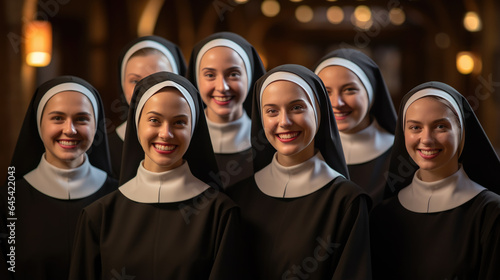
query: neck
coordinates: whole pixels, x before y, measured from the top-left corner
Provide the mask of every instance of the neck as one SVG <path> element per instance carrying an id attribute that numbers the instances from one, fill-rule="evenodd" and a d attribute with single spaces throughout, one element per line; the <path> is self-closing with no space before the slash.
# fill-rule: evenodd
<path id="1" fill-rule="evenodd" d="M 85 159 L 83 154 L 77 158 L 72 160 L 62 160 L 55 157 L 47 153 L 45 153 L 45 160 L 49 163 L 55 167 L 62 169 L 73 169 L 78 167 L 82 165 Z"/>
<path id="2" fill-rule="evenodd" d="M 437 169 L 431 170 L 427 170 L 419 169 L 418 175 L 419 179 L 425 182 L 434 182 L 440 180 L 441 180 L 450 176 L 457 172 L 459 170 L 459 166 L 458 162 L 455 164 L 451 165 L 448 167 L 443 167 L 436 170 Z"/>
<path id="3" fill-rule="evenodd" d="M 211 121 L 215 123 L 229 123 L 237 120 L 242 116 L 243 112 L 243 108 L 241 107 L 237 110 L 232 111 L 228 114 L 224 115 L 220 115 L 208 108 L 205 111 L 207 118 Z"/>
<path id="4" fill-rule="evenodd" d="M 308 147 L 307 147 L 301 151 L 293 155 L 288 155 L 282 154 L 278 152 L 276 158 L 279 164 L 286 167 L 294 166 L 306 161 L 311 158 L 315 155 L 314 146 L 314 141 L 310 143 Z"/>
<path id="5" fill-rule="evenodd" d="M 342 133 L 349 134 L 354 134 L 368 127 L 371 123 L 372 122 L 370 116 L 367 114 L 362 121 L 355 126 L 355 127 L 341 131 Z"/>

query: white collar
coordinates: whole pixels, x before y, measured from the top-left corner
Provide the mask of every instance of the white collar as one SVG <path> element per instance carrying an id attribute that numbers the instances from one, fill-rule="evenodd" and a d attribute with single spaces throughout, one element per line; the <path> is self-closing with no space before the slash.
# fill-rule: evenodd
<path id="1" fill-rule="evenodd" d="M 186 161 L 179 167 L 172 170 L 159 173 L 148 171 L 143 166 L 143 161 L 141 161 L 136 176 L 126 183 L 122 185 L 119 189 L 123 195 L 132 200 L 141 203 L 166 203 L 183 201 L 195 197 L 210 187 L 192 174 Z"/>
<path id="2" fill-rule="evenodd" d="M 452 175 L 444 179 L 433 182 L 425 182 L 419 179 L 419 169 L 414 175 L 412 183 L 408 186 L 402 189 L 398 194 L 398 198 L 403 207 L 411 211 L 419 213 L 431 213 L 449 210 L 457 207 L 465 203 L 485 189 L 485 188 L 469 179 L 462 166 L 460 169 Z"/>
<path id="3" fill-rule="evenodd" d="M 63 169 L 55 167 L 45 160 L 45 153 L 44 153 L 38 166 L 33 170 L 24 176 L 25 179 L 29 184 L 42 193 L 48 196 L 59 199 L 67 200 L 80 199 L 92 195 L 100 189 L 106 180 L 107 176 L 107 173 L 95 167 L 90 164 L 86 154 L 84 154 L 84 161 L 82 165 L 73 169 Z"/>
<path id="4" fill-rule="evenodd" d="M 251 147 L 251 121 L 244 110 L 242 115 L 243 116 L 233 122 L 225 123 L 217 123 L 211 122 L 208 118 L 206 119 L 213 148 L 215 154 L 230 154 L 245 151 Z"/>
<path id="5" fill-rule="evenodd" d="M 364 163 L 373 160 L 384 153 L 393 146 L 394 136 L 381 127 L 376 120 L 373 120 L 371 124 L 366 128 L 354 134 L 348 134 L 340 132 L 339 133 L 346 162 L 347 165 Z"/>
<path id="6" fill-rule="evenodd" d="M 275 154 L 271 163 L 255 174 L 255 180 L 260 190 L 268 196 L 282 198 L 294 198 L 308 195 L 320 189 L 334 179 L 342 175 L 330 167 L 325 161 L 320 152 L 317 152 L 316 155 L 302 163 L 289 167 L 282 166 L 278 162 Z"/>
<path id="7" fill-rule="evenodd" d="M 120 139 L 122 139 L 124 142 L 126 130 L 127 125 L 127 121 L 125 121 L 125 122 L 118 126 L 115 130 Z"/>

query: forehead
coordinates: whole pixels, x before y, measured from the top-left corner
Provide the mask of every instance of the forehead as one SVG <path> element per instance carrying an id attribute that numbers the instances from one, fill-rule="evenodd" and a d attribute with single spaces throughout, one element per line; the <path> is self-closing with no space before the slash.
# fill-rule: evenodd
<path id="1" fill-rule="evenodd" d="M 407 120 L 410 119 L 430 120 L 440 118 L 446 118 L 454 116 L 453 111 L 441 101 L 433 97 L 423 97 L 413 102 L 408 108 L 405 116 Z"/>
<path id="2" fill-rule="evenodd" d="M 242 66 L 243 64 L 243 60 L 236 51 L 229 47 L 222 46 L 218 46 L 208 50 L 208 51 L 204 53 L 200 62 L 200 67 L 206 67 L 208 64 L 213 65 L 222 65 L 226 63 L 230 63 L 235 64 Z"/>
<path id="3" fill-rule="evenodd" d="M 168 60 L 163 54 L 159 53 L 152 53 L 145 55 L 135 56 L 129 59 L 126 64 L 126 71 L 130 71 L 135 69 L 148 67 L 151 68 L 164 68 L 169 69 L 170 67 Z"/>
<path id="4" fill-rule="evenodd" d="M 79 92 L 75 91 L 63 91 L 56 94 L 49 99 L 45 106 L 45 109 L 57 107 L 59 110 L 63 110 L 68 109 L 71 107 L 76 106 L 80 107 L 84 110 L 89 110 L 87 111 L 92 112 L 92 105 L 89 99 L 83 94 Z"/>
<path id="5" fill-rule="evenodd" d="M 284 80 L 278 80 L 269 84 L 264 90 L 262 94 L 262 100 L 264 104 L 268 100 L 275 100 L 286 103 L 298 99 L 304 99 L 310 101 L 306 93 L 302 87 L 293 82 Z"/>
<path id="6" fill-rule="evenodd" d="M 158 111 L 162 113 L 176 113 L 183 112 L 190 109 L 187 101 L 184 97 L 179 90 L 173 87 L 167 87 L 162 89 L 150 97 L 146 102 L 144 106 L 143 113 L 149 108 Z"/>
<path id="7" fill-rule="evenodd" d="M 339 79 L 353 81 L 360 83 L 361 83 L 360 79 L 359 78 L 354 72 L 343 66 L 337 65 L 332 65 L 326 67 L 319 72 L 318 76 L 323 79 L 330 79 L 333 81 L 335 81 Z"/>

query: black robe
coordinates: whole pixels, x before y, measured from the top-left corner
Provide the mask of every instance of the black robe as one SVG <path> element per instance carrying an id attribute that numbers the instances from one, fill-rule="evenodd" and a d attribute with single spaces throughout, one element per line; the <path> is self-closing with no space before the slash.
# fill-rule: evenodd
<path id="1" fill-rule="evenodd" d="M 389 168 L 391 149 L 389 149 L 381 155 L 374 159 L 370 161 L 359 164 L 355 164 L 347 165 L 351 181 L 362 187 L 370 196 L 372 200 L 374 206 L 381 202 L 383 199 L 386 182 L 386 174 Z"/>
<path id="2" fill-rule="evenodd" d="M 110 157 L 112 170 L 114 178 L 119 179 L 122 157 L 124 142 L 118 135 L 115 129 L 112 133 L 108 134 L 108 138 Z"/>
<path id="3" fill-rule="evenodd" d="M 247 178 L 253 175 L 253 156 L 252 149 L 250 148 L 246 150 L 241 152 L 229 154 L 214 154 L 216 159 L 220 177 L 223 184 L 224 190 Z"/>
<path id="4" fill-rule="evenodd" d="M 78 218 L 82 209 L 94 201 L 116 189 L 117 181 L 108 176 L 106 181 L 98 191 L 91 195 L 81 199 L 65 200 L 50 197 L 40 192 L 32 186 L 23 178 L 15 182 L 15 223 L 15 270 L 14 279 L 64 279 L 68 279 L 72 246 Z M 0 228 L 3 233 L 10 234 L 5 223 L 10 224 L 6 219 L 11 217 L 8 213 L 6 192 L 1 192 L 2 200 Z M 2 257 L 6 259 L 10 249 L 5 252 L 6 247 L 2 246 Z"/>
<path id="5" fill-rule="evenodd" d="M 182 202 L 164 203 L 138 203 L 127 198 L 118 190 L 99 200 L 84 209 L 79 220 L 78 231 L 75 241 L 70 275 L 71 279 L 134 279 L 239 279 L 241 275 L 240 243 L 241 239 L 238 233 L 240 229 L 239 208 L 224 194 L 210 188 L 194 198 Z"/>
<path id="6" fill-rule="evenodd" d="M 408 210 L 401 205 L 397 196 L 392 197 L 386 200 L 373 210 L 371 214 L 371 237 L 374 279 L 437 279 L 441 280 L 468 279 L 500 279 L 500 196 L 488 190 L 484 190 L 469 201 L 462 205 L 446 211 L 431 213 L 416 213 Z"/>
<path id="7" fill-rule="evenodd" d="M 243 224 L 249 252 L 248 272 L 252 279 L 371 279 L 370 249 L 368 228 L 368 219 L 369 197 L 356 185 L 351 182 L 339 177 L 320 189 L 306 196 L 295 198 L 279 198 L 271 197 L 261 192 L 253 176 L 228 190 L 228 194 L 241 208 Z"/>

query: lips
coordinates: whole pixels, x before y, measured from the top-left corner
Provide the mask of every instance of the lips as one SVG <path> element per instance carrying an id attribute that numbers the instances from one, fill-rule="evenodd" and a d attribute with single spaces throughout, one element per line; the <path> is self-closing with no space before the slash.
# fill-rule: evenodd
<path id="1" fill-rule="evenodd" d="M 277 138 L 282 142 L 290 142 L 294 140 L 299 136 L 300 132 L 296 131 L 295 132 L 291 132 L 281 133 L 276 134 Z"/>
<path id="2" fill-rule="evenodd" d="M 421 157 L 425 159 L 432 159 L 438 156 L 441 151 L 441 149 L 419 149 L 417 150 Z"/>
<path id="3" fill-rule="evenodd" d="M 229 104 L 234 97 L 235 96 L 212 96 L 213 99 L 216 104 L 221 105 L 225 105 Z"/>
<path id="4" fill-rule="evenodd" d="M 81 142 L 78 140 L 57 140 L 57 141 L 62 148 L 69 149 L 74 148 Z"/>
<path id="5" fill-rule="evenodd" d="M 343 120 L 347 118 L 352 112 L 334 112 L 335 119 L 338 120 Z"/>
<path id="6" fill-rule="evenodd" d="M 153 146 L 158 153 L 165 154 L 169 154 L 174 152 L 174 151 L 177 147 L 177 145 L 166 144 L 158 143 L 154 143 Z"/>

